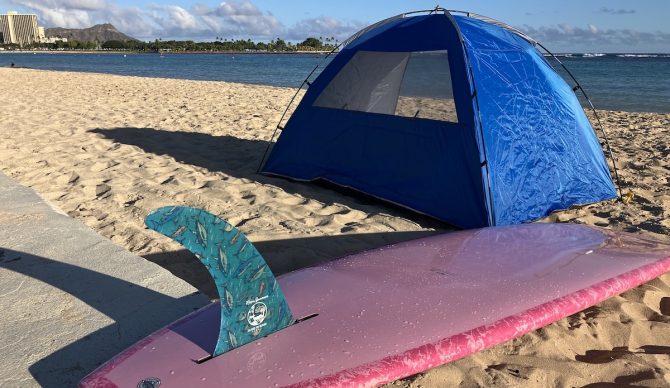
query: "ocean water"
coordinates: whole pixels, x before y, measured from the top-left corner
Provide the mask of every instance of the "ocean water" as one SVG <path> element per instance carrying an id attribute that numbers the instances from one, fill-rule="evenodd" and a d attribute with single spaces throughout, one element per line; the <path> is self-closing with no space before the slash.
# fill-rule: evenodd
<path id="1" fill-rule="evenodd" d="M 204 80 L 214 80 L 291 87 L 297 87 L 319 62 L 325 67 L 324 55 L 310 54 L 145 54 L 130 54 L 108 53 L 101 54 L 29 53 L 1 52 L 0 57 L 0 66 L 8 66 L 13 62 L 16 66 L 40 69 L 104 73 L 136 76 Z M 670 55 L 598 54 L 560 55 L 561 60 L 577 78 L 597 108 L 615 110 L 670 113 Z"/>
<path id="2" fill-rule="evenodd" d="M 617 110 L 639 112 L 651 112 L 670 113 L 670 55 L 611 54 L 595 56 L 591 55 L 586 56 L 576 55 L 558 58 L 570 71 L 580 83 L 597 109 Z M 570 85 L 574 84 L 558 65 L 549 60 Z"/>
<path id="3" fill-rule="evenodd" d="M 112 53 L 90 54 L 50 53 L 1 53 L 0 58 L 0 66 L 8 66 L 13 62 L 16 66 L 52 70 L 104 73 L 135 76 L 201 80 L 214 80 L 280 86 L 297 87 L 314 67 L 324 59 L 325 55 L 243 54 L 129 54 Z"/>

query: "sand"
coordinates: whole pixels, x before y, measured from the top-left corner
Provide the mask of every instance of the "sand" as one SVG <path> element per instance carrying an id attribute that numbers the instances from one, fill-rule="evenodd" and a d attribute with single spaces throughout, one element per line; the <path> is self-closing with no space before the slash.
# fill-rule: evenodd
<path id="1" fill-rule="evenodd" d="M 425 97 L 415 97 L 399 96 L 396 107 L 395 114 L 399 116 L 420 118 L 452 122 L 454 123 L 458 122 L 454 99 L 441 99 Z"/>
<path id="2" fill-rule="evenodd" d="M 142 218 L 153 208 L 177 203 L 201 207 L 227 218 L 249 236 L 269 262 L 276 274 L 333 259 L 341 255 L 446 230 L 443 224 L 406 211 L 316 185 L 298 183 L 257 175 L 256 169 L 282 111 L 294 92 L 289 89 L 218 82 L 173 80 L 91 74 L 0 68 L 0 170 L 34 189 L 69 214 L 125 248 L 159 264 L 213 297 L 214 292 L 206 273 L 181 247 L 144 228 Z M 623 386 L 630 385 L 663 386 L 670 384 L 670 275 L 666 275 L 587 310 L 489 350 L 392 384 L 396 386 L 586 386 Z M 542 222 L 575 222 L 646 234 L 667 240 L 670 229 L 670 115 L 599 111 L 618 158 L 619 170 L 625 189 L 635 194 L 630 204 L 612 201 L 552 214 Z"/>

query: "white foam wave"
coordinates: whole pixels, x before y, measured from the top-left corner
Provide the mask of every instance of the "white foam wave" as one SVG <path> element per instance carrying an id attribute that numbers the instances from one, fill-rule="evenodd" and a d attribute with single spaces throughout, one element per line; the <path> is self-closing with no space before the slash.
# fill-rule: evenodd
<path id="1" fill-rule="evenodd" d="M 617 57 L 630 58 L 655 58 L 660 56 L 656 54 L 655 54 L 618 54 Z"/>

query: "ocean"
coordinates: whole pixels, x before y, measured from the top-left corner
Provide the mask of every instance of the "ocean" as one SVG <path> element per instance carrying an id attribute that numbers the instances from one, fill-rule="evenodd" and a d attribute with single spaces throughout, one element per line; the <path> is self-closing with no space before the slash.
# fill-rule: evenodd
<path id="1" fill-rule="evenodd" d="M 297 87 L 317 64 L 322 63 L 323 69 L 325 55 L 311 54 L 157 54 L 112 53 L 92 54 L 0 52 L 0 66 L 14 66 L 49 70 L 91 72 L 135 76 L 203 80 L 215 80 L 276 86 Z M 612 110 L 670 113 L 670 55 L 664 54 L 562 54 L 558 57 L 576 77 L 597 108 Z"/>

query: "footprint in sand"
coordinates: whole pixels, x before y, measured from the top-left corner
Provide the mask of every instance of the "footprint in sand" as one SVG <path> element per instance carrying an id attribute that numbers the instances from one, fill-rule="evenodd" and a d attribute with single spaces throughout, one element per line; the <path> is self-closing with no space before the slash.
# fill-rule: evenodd
<path id="1" fill-rule="evenodd" d="M 518 365 L 502 363 L 503 364 L 489 365 L 485 371 L 495 380 L 504 380 L 500 381 L 505 385 L 512 385 L 516 379 L 528 380 L 528 377 L 536 368 Z"/>
<path id="2" fill-rule="evenodd" d="M 574 360 L 581 362 L 592 364 L 605 364 L 628 356 L 635 355 L 670 355 L 670 346 L 649 345 L 645 345 L 640 347 L 638 351 L 632 351 L 627 347 L 615 347 L 611 350 L 587 350 L 584 355 L 576 355 Z"/>
<path id="3" fill-rule="evenodd" d="M 666 316 L 670 316 L 670 297 L 664 297 L 660 299 L 660 304 L 659 308 L 661 313 L 662 314 Z"/>

